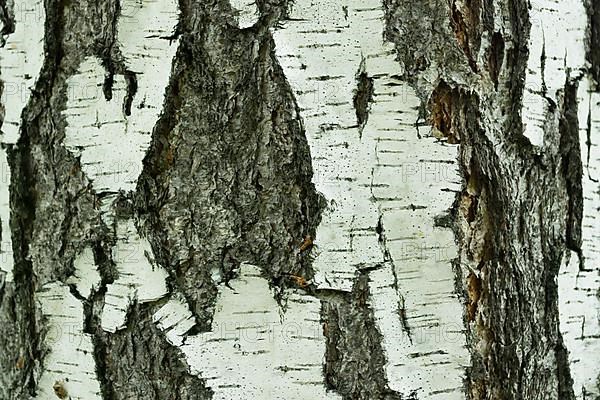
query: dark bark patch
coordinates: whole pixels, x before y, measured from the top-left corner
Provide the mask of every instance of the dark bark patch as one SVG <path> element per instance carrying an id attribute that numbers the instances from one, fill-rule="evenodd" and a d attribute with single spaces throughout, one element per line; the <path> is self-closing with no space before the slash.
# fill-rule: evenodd
<path id="1" fill-rule="evenodd" d="M 563 93 L 559 123 L 561 161 L 561 171 L 566 183 L 566 191 L 568 195 L 568 205 L 566 227 L 566 246 L 579 255 L 580 268 L 583 268 L 582 241 L 583 193 L 582 181 L 583 169 L 579 139 L 579 128 L 578 115 L 577 92 L 578 85 L 577 81 L 567 80 Z"/>
<path id="2" fill-rule="evenodd" d="M 323 324 L 323 332 L 326 339 L 326 349 L 324 371 L 326 385 L 341 395 L 345 400 L 358 399 L 378 399 L 401 400 L 402 396 L 388 388 L 384 370 L 386 360 L 381 346 L 382 336 L 376 327 L 373 312 L 368 303 L 369 292 L 368 285 L 369 280 L 367 272 L 363 272 L 358 276 L 351 293 L 332 291 L 320 291 L 316 294 L 322 299 L 321 315 Z"/>
<path id="3" fill-rule="evenodd" d="M 490 48 L 488 50 L 487 61 L 488 59 L 488 70 L 496 91 L 498 90 L 498 79 L 502 66 L 504 59 L 505 44 L 504 39 L 501 32 L 494 32 L 492 36 Z"/>
<path id="4" fill-rule="evenodd" d="M 481 296 L 482 286 L 481 279 L 475 274 L 472 271 L 467 277 L 467 291 L 469 300 L 467 312 L 468 320 L 470 321 L 474 321 L 476 316 L 477 310 L 478 302 Z"/>
<path id="5" fill-rule="evenodd" d="M 209 329 L 217 290 L 210 271 L 219 271 L 220 277 L 230 277 L 243 260 L 261 267 L 266 278 L 276 286 L 297 285 L 287 277 L 296 276 L 309 280 L 311 276 L 309 251 L 297 251 L 306 236 L 315 237 L 315 230 L 320 218 L 321 201 L 311 181 L 312 171 L 310 155 L 298 109 L 291 90 L 275 57 L 274 44 L 266 25 L 273 21 L 261 18 L 253 28 L 241 30 L 231 26 L 220 14 L 229 8 L 226 2 L 214 7 L 199 6 L 183 1 L 182 8 L 180 47 L 174 62 L 173 75 L 167 89 L 163 114 L 157 124 L 138 184 L 136 204 L 158 262 L 169 271 L 171 284 L 187 299 L 201 329 Z M 278 12 L 262 4 L 269 12 Z"/>
<path id="6" fill-rule="evenodd" d="M 593 108 L 590 98 L 588 105 L 588 109 L 586 121 L 586 139 L 585 143 L 587 151 L 586 158 L 586 163 L 587 178 L 591 181 L 596 183 L 600 181 L 597 176 L 592 176 L 590 173 L 589 167 L 591 155 L 592 141 L 592 112 Z"/>
<path id="7" fill-rule="evenodd" d="M 2 23 L 2 29 L 0 33 L 0 47 L 3 47 L 4 45 L 3 37 L 10 34 L 14 32 L 15 28 L 14 14 L 14 10 L 9 6 L 13 5 L 14 7 L 14 3 L 6 0 L 0 0 L 0 20 Z"/>
<path id="8" fill-rule="evenodd" d="M 126 81 L 127 87 L 127 93 L 124 99 L 123 110 L 124 115 L 129 116 L 131 115 L 131 110 L 132 104 L 138 88 L 137 77 L 135 73 L 130 71 L 126 71 L 124 75 Z"/>
<path id="9" fill-rule="evenodd" d="M 585 3 L 587 9 L 588 19 L 587 35 L 586 39 L 587 49 L 586 56 L 587 60 L 590 64 L 590 72 L 598 87 L 600 87 L 600 46 L 597 44 L 600 43 L 600 0 L 586 0 Z"/>
<path id="10" fill-rule="evenodd" d="M 477 54 L 479 45 L 479 21 L 480 5 L 479 0 L 465 0 L 461 11 L 458 6 L 457 0 L 452 0 L 451 5 L 451 20 L 455 36 L 467 59 L 469 66 L 474 73 L 478 73 L 478 67 L 473 54 Z"/>
<path id="11" fill-rule="evenodd" d="M 373 78 L 368 75 L 365 69 L 365 64 L 364 59 L 361 62 L 359 69 L 356 75 L 357 87 L 354 92 L 353 104 L 355 109 L 360 138 L 361 137 L 363 130 L 368 120 L 370 109 L 370 104 L 373 102 L 374 86 Z"/>
<path id="12" fill-rule="evenodd" d="M 440 139 L 445 138 L 449 144 L 453 144 L 460 143 L 460 133 L 453 125 L 453 121 L 456 117 L 454 114 L 460 103 L 458 90 L 452 88 L 442 81 L 432 93 L 429 101 L 430 115 L 429 119 L 433 127 L 434 136 Z"/>
<path id="13" fill-rule="evenodd" d="M 190 374 L 188 367 L 179 349 L 170 345 L 152 321 L 152 316 L 158 305 L 145 305 L 133 304 L 128 314 L 127 328 L 113 334 L 104 332 L 97 323 L 95 330 L 94 339 L 98 375 L 101 385 L 102 395 L 105 400 L 123 400 L 138 399 L 161 400 L 165 399 L 182 400 L 206 400 L 212 398 L 212 392 L 199 377 Z"/>

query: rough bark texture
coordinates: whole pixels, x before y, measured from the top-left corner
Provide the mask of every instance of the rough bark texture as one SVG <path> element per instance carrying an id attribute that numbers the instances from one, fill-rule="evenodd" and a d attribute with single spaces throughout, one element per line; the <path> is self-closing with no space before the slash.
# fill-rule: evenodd
<path id="1" fill-rule="evenodd" d="M 372 313 L 367 304 L 370 295 L 368 291 L 368 273 L 363 273 L 358 278 L 351 293 L 331 296 L 323 305 L 324 333 L 327 339 L 327 351 L 325 355 L 325 379 L 328 386 L 347 398 L 401 399 L 403 397 L 388 388 L 383 369 L 385 358 L 381 345 L 382 337 L 376 326 Z M 367 336 L 359 336 L 354 332 L 367 332 Z M 364 376 L 370 376 L 374 379 L 365 380 Z"/>
<path id="2" fill-rule="evenodd" d="M 600 3 L 596 0 L 537 1 L 463 0 L 417 2 L 401 0 L 286 1 L 190 0 L 0 0 L 0 80 L 2 84 L 0 166 L 0 399 L 244 399 L 600 399 L 600 288 L 598 246 L 600 102 Z"/>

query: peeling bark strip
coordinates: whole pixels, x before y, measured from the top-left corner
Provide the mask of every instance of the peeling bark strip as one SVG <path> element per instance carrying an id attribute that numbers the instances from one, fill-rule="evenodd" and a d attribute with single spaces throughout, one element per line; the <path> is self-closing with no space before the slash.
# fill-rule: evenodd
<path id="1" fill-rule="evenodd" d="M 165 340 L 162 334 L 152 321 L 152 316 L 157 310 L 157 305 L 142 305 L 134 304 L 129 310 L 127 327 L 113 334 L 104 332 L 100 327 L 96 330 L 95 348 L 98 374 L 101 382 L 103 399 L 147 399 L 202 400 L 212 398 L 212 393 L 198 377 L 189 373 L 188 366 L 182 358 L 180 351 Z"/>

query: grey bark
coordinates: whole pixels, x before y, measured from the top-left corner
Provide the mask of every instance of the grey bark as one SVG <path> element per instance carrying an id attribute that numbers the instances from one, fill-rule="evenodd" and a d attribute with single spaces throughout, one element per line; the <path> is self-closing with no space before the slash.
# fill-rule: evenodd
<path id="1" fill-rule="evenodd" d="M 582 192 L 577 113 L 577 76 L 567 79 L 558 104 L 549 99 L 545 127 L 547 147 L 540 155 L 524 136 L 520 114 L 529 30 L 527 1 L 509 1 L 423 2 L 385 0 L 386 38 L 395 44 L 398 60 L 422 100 L 423 112 L 448 139 L 459 143 L 463 189 L 455 200 L 452 223 L 463 262 L 481 273 L 467 276 L 457 267 L 457 288 L 465 304 L 464 317 L 472 363 L 465 378 L 466 399 L 575 399 L 566 351 L 558 326 L 557 274 L 565 251 L 581 249 Z M 136 218 L 138 230 L 150 241 L 156 261 L 168 271 L 168 296 L 182 293 L 197 323 L 190 335 L 210 330 L 218 290 L 210 271 L 219 270 L 226 280 L 235 278 L 241 262 L 262 266 L 262 274 L 279 293 L 313 277 L 310 252 L 296 252 L 306 237 L 315 237 L 324 203 L 311 182 L 312 162 L 299 107 L 276 57 L 270 28 L 286 20 L 287 1 L 257 0 L 261 16 L 254 27 L 238 30 L 229 1 L 179 1 L 180 21 L 171 38 L 181 41 L 173 64 L 162 113 L 152 133 L 152 140 L 135 193 L 121 193 L 117 219 Z M 66 282 L 73 273 L 75 258 L 85 246 L 92 246 L 103 284 L 88 298 L 70 289 L 84 303 L 84 330 L 93 336 L 95 362 L 103 399 L 210 399 L 213 393 L 202 378 L 190 372 L 181 353 L 152 322 L 152 316 L 167 299 L 131 306 L 125 329 L 112 333 L 102 330 L 99 319 L 107 286 L 117 278 L 110 248 L 116 240 L 114 230 L 100 219 L 96 204 L 105 194 L 92 190 L 78 160 L 61 145 L 65 131 L 66 83 L 86 56 L 96 55 L 106 68 L 105 97 L 110 98 L 114 74 L 127 77 L 129 97 L 124 107 L 131 114 L 137 105 L 135 73 L 128 71 L 115 38 L 119 0 L 94 1 L 46 0 L 45 60 L 35 91 L 23 112 L 19 144 L 8 149 L 11 172 L 11 222 L 15 265 L 13 282 L 0 282 L 0 399 L 26 399 L 38 392 L 36 381 L 47 353 L 45 321 L 35 301 L 36 289 L 51 281 Z M 321 301 L 321 315 L 326 345 L 323 372 L 328 389 L 347 399 L 406 399 L 389 388 L 383 368 L 386 362 L 368 298 L 367 272 L 358 274 L 352 293 L 320 290 L 308 285 L 304 290 Z M 600 59 L 597 46 L 600 25 L 598 1 L 589 0 L 589 73 L 599 81 Z M 355 102 L 358 125 L 366 123 L 373 87 L 367 76 L 359 73 Z M 13 23 L 10 1 L 0 1 L 3 35 L 10 35 Z M 485 63 L 478 62 L 482 35 L 491 38 Z M 500 14 L 505 22 L 501 32 L 493 29 L 493 15 Z M 493 123 L 487 117 L 502 109 L 502 119 Z"/>

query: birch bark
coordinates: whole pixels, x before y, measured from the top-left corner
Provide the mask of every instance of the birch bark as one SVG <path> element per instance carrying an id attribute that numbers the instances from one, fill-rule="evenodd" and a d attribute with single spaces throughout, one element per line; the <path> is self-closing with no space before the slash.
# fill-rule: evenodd
<path id="1" fill-rule="evenodd" d="M 280 1 L 276 0 L 106 0 L 0 0 L 0 79 L 2 83 L 0 157 L 0 399 L 479 399 L 600 399 L 600 263 L 598 252 L 600 98 L 598 94 L 600 6 L 596 0 L 541 1 L 465 0 L 414 2 L 399 0 Z"/>

